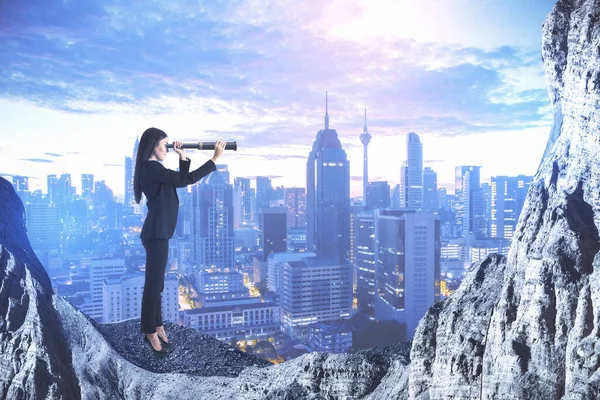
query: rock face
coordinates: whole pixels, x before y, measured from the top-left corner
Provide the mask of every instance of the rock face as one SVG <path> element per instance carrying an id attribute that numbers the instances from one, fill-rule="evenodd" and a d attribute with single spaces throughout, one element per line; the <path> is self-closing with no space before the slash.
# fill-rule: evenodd
<path id="1" fill-rule="evenodd" d="M 421 323 L 413 341 L 409 387 L 410 399 L 591 399 L 600 396 L 600 271 L 598 226 L 600 219 L 600 5 L 597 0 L 560 0 L 544 23 L 542 51 L 554 115 L 554 125 L 544 156 L 529 193 L 506 260 L 498 257 L 488 258 L 448 301 L 431 309 Z"/>
<path id="2" fill-rule="evenodd" d="M 33 251 L 26 236 L 23 205 L 8 181 L 0 178 L 0 356 L 0 399 L 52 399 L 57 398 L 80 399 L 77 379 L 72 368 L 71 354 L 62 333 L 60 320 L 52 302 L 52 290 L 49 278 Z"/>

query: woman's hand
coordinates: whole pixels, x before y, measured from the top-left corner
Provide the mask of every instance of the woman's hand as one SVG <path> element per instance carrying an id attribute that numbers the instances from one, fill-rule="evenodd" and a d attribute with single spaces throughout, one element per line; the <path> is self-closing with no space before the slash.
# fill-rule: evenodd
<path id="1" fill-rule="evenodd" d="M 221 156 L 222 155 L 226 145 L 226 142 L 222 140 L 218 140 L 215 144 L 214 156 L 212 158 L 213 162 L 217 163 L 216 162 Z"/>
<path id="2" fill-rule="evenodd" d="M 174 141 L 173 146 L 174 151 L 179 155 L 181 161 L 182 160 L 186 160 L 185 151 L 182 147 L 181 147 L 183 143 L 180 141 Z"/>

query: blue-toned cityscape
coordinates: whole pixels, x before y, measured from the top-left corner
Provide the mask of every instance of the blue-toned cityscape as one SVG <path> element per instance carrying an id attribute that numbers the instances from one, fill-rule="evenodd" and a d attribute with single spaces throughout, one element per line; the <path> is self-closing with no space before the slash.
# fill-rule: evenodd
<path id="1" fill-rule="evenodd" d="M 324 127 L 318 132 L 306 160 L 306 188 L 274 187 L 267 176 L 231 178 L 226 164 L 217 164 L 217 170 L 189 188 L 179 188 L 180 208 L 175 236 L 170 242 L 168 267 L 162 299 L 164 320 L 190 327 L 277 363 L 312 351 L 347 352 L 411 339 L 420 320 L 431 306 L 457 289 L 466 271 L 492 253 L 506 254 L 533 176 L 492 176 L 489 184 L 480 181 L 480 166 L 456 166 L 454 194 L 438 187 L 436 170 L 423 166 L 424 148 L 417 133 L 407 132 L 405 159 L 398 162 L 399 184 L 392 188 L 387 181 L 368 181 L 370 135 L 366 111 L 360 140 L 363 146 L 363 196 L 351 198 L 349 160 L 326 109 Z M 119 202 L 104 181 L 94 181 L 94 174 L 81 174 L 81 193 L 76 193 L 70 173 L 47 175 L 47 192 L 30 191 L 27 176 L 13 176 L 13 186 L 25 205 L 27 232 L 34 250 L 50 276 L 56 293 L 98 322 L 109 323 L 139 318 L 144 282 L 145 252 L 139 237 L 147 207 L 135 203 L 132 186 L 138 140 L 125 157 L 125 203 Z"/>

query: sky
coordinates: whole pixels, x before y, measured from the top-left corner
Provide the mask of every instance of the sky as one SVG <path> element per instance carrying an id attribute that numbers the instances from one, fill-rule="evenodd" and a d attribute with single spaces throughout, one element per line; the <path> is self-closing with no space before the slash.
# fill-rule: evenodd
<path id="1" fill-rule="evenodd" d="M 368 147 L 369 181 L 388 181 L 392 187 L 399 183 L 400 168 L 406 157 L 406 134 L 416 132 L 423 143 L 424 164 L 438 173 L 438 186 L 453 192 L 455 166 L 481 165 L 482 182 L 498 175 L 535 174 L 550 132 L 551 113 L 541 52 L 542 23 L 556 1 L 552 0 L 333 0 L 327 2 L 282 0 L 136 1 L 0 0 L 0 175 L 10 180 L 13 175 L 29 176 L 30 189 L 46 191 L 46 175 L 68 173 L 79 194 L 82 174 L 94 174 L 94 180 L 104 180 L 120 200 L 124 192 L 124 158 L 132 155 L 135 140 L 148 127 L 161 128 L 171 140 L 196 141 L 237 140 L 238 152 L 226 151 L 219 162 L 228 165 L 232 177 L 269 176 L 274 186 L 306 187 L 306 161 L 317 132 L 324 127 L 325 93 L 329 94 L 330 127 L 336 130 L 350 162 L 351 196 L 362 196 L 362 145 L 359 138 L 364 126 L 364 108 L 372 140 Z M 211 151 L 186 151 L 194 169 L 213 156 Z M 177 154 L 171 152 L 164 165 L 176 169 Z"/>

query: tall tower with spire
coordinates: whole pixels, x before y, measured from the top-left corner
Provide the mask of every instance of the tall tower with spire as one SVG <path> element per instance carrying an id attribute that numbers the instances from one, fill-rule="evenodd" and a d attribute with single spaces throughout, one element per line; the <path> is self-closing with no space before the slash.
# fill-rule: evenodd
<path id="1" fill-rule="evenodd" d="M 363 207 L 367 206 L 367 198 L 368 176 L 368 145 L 371 140 L 371 136 L 368 131 L 367 127 L 366 112 L 366 108 L 365 106 L 364 115 L 364 128 L 362 134 L 360 135 L 360 139 L 364 149 L 363 156 Z"/>
<path id="2" fill-rule="evenodd" d="M 307 192 L 306 205 L 307 227 L 307 252 L 314 252 L 320 257 L 338 257 L 343 260 L 350 246 L 350 194 L 349 185 L 350 181 L 349 164 L 346 153 L 342 148 L 337 132 L 329 127 L 328 101 L 326 92 L 326 104 L 325 127 L 318 132 L 307 161 Z"/>

